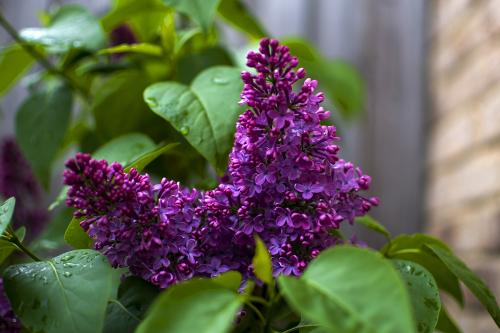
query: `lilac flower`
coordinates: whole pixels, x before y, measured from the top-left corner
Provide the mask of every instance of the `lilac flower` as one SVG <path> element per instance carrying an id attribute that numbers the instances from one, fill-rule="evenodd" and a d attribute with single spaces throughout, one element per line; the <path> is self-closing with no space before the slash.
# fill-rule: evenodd
<path id="1" fill-rule="evenodd" d="M 258 53 L 249 52 L 246 63 L 255 69 L 257 73 L 243 72 L 241 76 L 244 84 L 240 102 L 250 107 L 238 119 L 234 141 L 226 174 L 215 189 L 204 192 L 182 188 L 178 183 L 163 179 L 160 184 L 152 185 L 147 175 L 140 175 L 133 169 L 126 175 L 120 165 L 93 160 L 87 155 L 79 154 L 67 163 L 65 183 L 70 186 L 67 203 L 77 209 L 75 216 L 83 218 L 81 225 L 95 241 L 94 246 L 107 255 L 114 266 L 128 266 L 131 272 L 163 288 L 194 276 L 214 276 L 229 270 L 238 270 L 247 278 L 253 278 L 252 259 L 254 252 L 254 234 L 258 235 L 267 245 L 271 254 L 274 274 L 300 275 L 310 261 L 326 248 L 343 242 L 331 235 L 330 231 L 339 227 L 341 223 L 365 214 L 378 203 L 378 199 L 362 196 L 361 191 L 368 189 L 371 179 L 351 164 L 339 158 L 335 127 L 320 124 L 330 116 L 320 105 L 324 98 L 323 93 L 315 93 L 317 81 L 306 79 L 297 90 L 293 85 L 306 77 L 303 69 L 295 70 L 299 60 L 290 55 L 288 48 L 275 40 L 263 39 Z"/>
<path id="2" fill-rule="evenodd" d="M 134 44 L 139 43 L 134 33 L 128 24 L 121 24 L 113 29 L 110 34 L 110 46 L 117 46 L 123 44 Z M 117 61 L 121 59 L 126 53 L 115 53 L 111 54 L 111 58 L 113 61 Z"/>
<path id="3" fill-rule="evenodd" d="M 297 184 L 296 183 L 295 188 L 297 191 L 302 193 L 302 197 L 307 200 L 311 199 L 315 193 L 320 193 L 322 192 L 324 188 L 322 185 L 318 184 L 304 183 L 306 184 Z"/>
<path id="4" fill-rule="evenodd" d="M 3 285 L 3 281 L 0 277 L 0 333 L 17 333 L 21 331 L 21 324 L 19 320 L 15 315 L 12 309 L 9 301 L 5 293 Z"/>
<path id="5" fill-rule="evenodd" d="M 26 226 L 28 230 L 28 238 L 32 239 L 38 235 L 48 221 L 49 217 L 47 209 L 43 202 L 42 191 L 27 160 L 23 156 L 19 147 L 13 138 L 5 138 L 0 145 L 0 197 L 6 198 L 11 197 L 16 197 L 16 205 L 13 218 L 13 224 L 14 228 L 18 228 L 22 226 Z"/>

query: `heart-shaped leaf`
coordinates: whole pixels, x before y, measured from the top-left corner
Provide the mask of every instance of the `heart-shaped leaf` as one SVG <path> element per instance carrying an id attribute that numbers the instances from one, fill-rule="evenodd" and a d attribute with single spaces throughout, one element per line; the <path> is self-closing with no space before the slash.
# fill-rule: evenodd
<path id="1" fill-rule="evenodd" d="M 381 333 L 387 333 L 416 332 L 409 296 L 403 281 L 390 262 L 374 251 L 348 246 L 337 246 L 323 252 L 314 260 L 310 264 L 300 279 L 282 276 L 278 280 L 281 291 L 291 307 L 310 322 L 319 324 L 332 332 Z"/>
<path id="2" fill-rule="evenodd" d="M 170 287 L 159 296 L 151 306 L 145 319 L 137 328 L 136 333 L 184 333 L 188 332 L 207 333 L 224 333 L 229 331 L 234 322 L 237 311 L 242 305 L 243 298 L 236 292 L 208 279 L 195 279 Z"/>
<path id="3" fill-rule="evenodd" d="M 400 235 L 393 239 L 385 245 L 381 251 L 389 258 L 408 260 L 420 264 L 432 274 L 436 281 L 440 289 L 445 291 L 452 296 L 459 304 L 463 305 L 463 294 L 457 278 L 448 268 L 444 263 L 424 249 L 426 244 L 432 244 L 447 250 L 449 250 L 446 244 L 431 236 L 419 233 L 411 235 Z"/>
<path id="4" fill-rule="evenodd" d="M 103 332 L 108 333 L 132 333 L 143 318 L 144 314 L 159 292 L 158 288 L 137 277 L 128 277 L 120 285 L 117 299 L 112 299 L 110 304 L 108 305 L 104 329 Z"/>
<path id="5" fill-rule="evenodd" d="M 16 201 L 14 197 L 12 197 L 8 199 L 0 206 L 0 235 L 2 235 L 7 228 L 11 221 L 14 212 L 15 204 Z"/>
<path id="6" fill-rule="evenodd" d="M 117 272 L 113 270 L 104 256 L 93 250 L 77 250 L 66 253 L 47 261 L 16 265 L 8 267 L 4 274 L 5 290 L 11 302 L 14 311 L 21 320 L 24 326 L 32 331 L 52 333 L 90 333 L 101 332 L 108 301 L 115 296 L 118 277 Z"/>
<path id="7" fill-rule="evenodd" d="M 437 323 L 441 308 L 441 304 L 439 292 L 437 285 L 432 275 L 425 268 L 414 262 L 402 260 L 394 260 L 394 265 L 401 275 L 406 284 L 410 297 L 417 326 L 418 333 L 433 333 Z"/>
<path id="8" fill-rule="evenodd" d="M 61 7 L 52 18 L 49 26 L 40 28 L 27 28 L 20 31 L 21 38 L 30 43 L 39 44 L 45 47 L 48 52 L 57 53 L 67 52 L 71 49 L 82 49 L 92 51 L 99 50 L 105 43 L 105 37 L 104 32 L 98 20 L 84 7 L 77 5 L 67 5 Z"/>
<path id="9" fill-rule="evenodd" d="M 29 96 L 23 103 L 17 113 L 16 118 L 16 134 L 17 140 L 23 152 L 28 160 L 31 164 L 37 176 L 45 187 L 48 187 L 51 166 L 63 141 L 70 119 L 72 107 L 72 94 L 70 88 L 55 82 L 51 82 L 42 89 Z"/>
<path id="10" fill-rule="evenodd" d="M 153 111 L 171 123 L 174 128 L 184 135 L 188 142 L 221 173 L 226 169 L 228 154 L 232 146 L 232 140 L 234 135 L 236 119 L 243 109 L 238 105 L 239 96 L 242 86 L 238 69 L 230 67 L 218 66 L 207 69 L 199 74 L 192 83 L 190 87 L 174 82 L 162 82 L 151 85 L 144 92 L 145 101 Z"/>

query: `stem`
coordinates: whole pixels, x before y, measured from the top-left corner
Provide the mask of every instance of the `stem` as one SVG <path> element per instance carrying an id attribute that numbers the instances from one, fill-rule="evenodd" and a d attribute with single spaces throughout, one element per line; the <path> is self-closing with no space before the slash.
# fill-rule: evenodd
<path id="1" fill-rule="evenodd" d="M 266 306 L 267 308 L 271 304 L 264 299 L 260 297 L 256 296 L 249 296 L 248 299 L 250 301 L 262 304 Z"/>
<path id="2" fill-rule="evenodd" d="M 23 252 L 30 257 L 35 261 L 42 261 L 39 257 L 34 254 L 31 250 L 23 245 L 21 241 L 16 237 L 10 240 L 10 241 Z"/>
<path id="3" fill-rule="evenodd" d="M 319 325 L 310 324 L 308 325 L 300 325 L 287 330 L 280 333 L 288 333 L 293 332 L 302 328 L 310 328 L 319 327 Z"/>
<path id="4" fill-rule="evenodd" d="M 88 98 L 89 96 L 88 91 L 80 85 L 70 76 L 65 72 L 57 68 L 53 65 L 50 62 L 45 56 L 34 47 L 30 44 L 25 42 L 20 36 L 14 27 L 10 23 L 3 15 L 0 10 L 0 24 L 11 37 L 17 43 L 39 63 L 43 67 L 50 73 L 60 76 L 64 80 L 74 89 L 80 93 L 83 97 Z"/>
<path id="5" fill-rule="evenodd" d="M 250 302 L 246 302 L 246 305 L 254 311 L 259 318 L 263 323 L 264 325 L 266 324 L 266 320 L 262 313 Z"/>

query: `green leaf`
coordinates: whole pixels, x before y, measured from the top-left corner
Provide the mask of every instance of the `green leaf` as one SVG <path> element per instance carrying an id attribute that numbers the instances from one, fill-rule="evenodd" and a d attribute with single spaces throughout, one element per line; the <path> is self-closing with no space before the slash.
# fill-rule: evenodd
<path id="1" fill-rule="evenodd" d="M 451 318 L 445 308 L 442 304 L 441 309 L 437 325 L 436 324 L 436 329 L 441 332 L 446 333 L 461 333 L 460 329 L 457 325 Z"/>
<path id="2" fill-rule="evenodd" d="M 433 333 L 436 326 L 440 312 L 441 306 L 439 291 L 436 283 L 431 273 L 419 264 L 410 261 L 400 260 L 394 260 L 394 265 L 401 275 L 406 284 L 410 295 L 410 299 L 412 303 L 414 316 L 417 324 L 417 331 L 420 333 Z"/>
<path id="3" fill-rule="evenodd" d="M 39 44 L 45 47 L 48 52 L 55 53 L 63 53 L 73 49 L 82 49 L 90 51 L 94 51 L 100 49 L 106 42 L 104 32 L 98 20 L 84 7 L 77 5 L 67 5 L 61 7 L 53 17 L 49 26 L 40 28 L 27 28 L 20 31 L 21 38 L 30 43 Z"/>
<path id="4" fill-rule="evenodd" d="M 64 237 L 65 241 L 70 245 L 76 249 L 87 249 L 92 247 L 93 241 L 83 229 L 80 225 L 81 219 L 73 218 L 70 222 L 65 232 Z"/>
<path id="5" fill-rule="evenodd" d="M 14 251 L 18 249 L 13 243 L 5 240 L 0 240 L 0 264 L 2 264 Z M 25 227 L 21 227 L 15 231 L 15 233 L 17 237 L 21 242 L 24 240 L 26 232 L 26 228 Z"/>
<path id="6" fill-rule="evenodd" d="M 258 39 L 269 35 L 265 30 L 257 19 L 252 15 L 244 2 L 240 0 L 222 0 L 218 8 L 218 12 L 222 18 L 223 18 L 230 24 L 236 28 L 240 30 L 249 36 L 253 38 Z"/>
<path id="7" fill-rule="evenodd" d="M 99 54 L 105 54 L 126 53 L 135 53 L 148 55 L 155 56 L 161 56 L 163 52 L 162 48 L 156 45 L 147 43 L 139 43 L 135 44 L 122 44 L 112 47 L 103 49 L 99 51 Z"/>
<path id="8" fill-rule="evenodd" d="M 159 147 L 155 148 L 148 152 L 146 152 L 139 156 L 134 160 L 128 164 L 124 171 L 129 172 L 131 168 L 136 168 L 140 173 L 144 168 L 161 155 L 166 153 L 178 146 L 178 143 L 170 143 L 172 144 L 160 145 Z"/>
<path id="9" fill-rule="evenodd" d="M 14 197 L 11 197 L 5 201 L 0 207 L 0 235 L 2 235 L 9 225 L 12 219 L 12 218 L 14 211 L 16 200 Z"/>
<path id="10" fill-rule="evenodd" d="M 334 60 L 327 60 L 307 65 L 306 69 L 309 69 L 310 76 L 317 79 L 323 89 L 336 108 L 340 111 L 345 118 L 350 119 L 355 118 L 361 114 L 364 108 L 365 100 L 365 91 L 364 82 L 358 70 L 349 63 L 343 60 L 336 59 Z"/>
<path id="11" fill-rule="evenodd" d="M 136 330 L 137 333 L 184 333 L 188 332 L 207 333 L 222 333 L 229 332 L 235 320 L 236 314 L 242 305 L 242 297 L 237 293 L 219 284 L 207 279 L 195 279 L 177 285 L 171 286 L 159 296 L 151 306 L 146 317 Z"/>
<path id="12" fill-rule="evenodd" d="M 27 72 L 34 62 L 34 60 L 29 53 L 26 52 L 21 46 L 14 44 L 2 50 L 0 57 L 0 73 L 3 73 L 0 77 L 0 96 L 1 96 L 8 92 L 18 80 L 20 78 Z"/>
<path id="13" fill-rule="evenodd" d="M 144 98 L 146 102 L 153 111 L 171 123 L 174 128 L 184 135 L 188 142 L 221 173 L 226 169 L 228 154 L 232 146 L 236 120 L 243 109 L 238 105 L 239 95 L 242 88 L 239 72 L 236 68 L 219 66 L 207 69 L 197 76 L 190 87 L 174 82 L 162 82 L 151 85 L 144 91 Z"/>
<path id="14" fill-rule="evenodd" d="M 189 1 L 179 0 L 164 0 L 164 3 L 180 12 L 185 14 L 202 27 L 204 31 L 208 31 L 211 26 L 212 26 L 216 10 L 221 0 L 193 0 Z"/>
<path id="15" fill-rule="evenodd" d="M 150 83 L 149 79 L 144 72 L 136 70 L 125 70 L 117 73 L 104 80 L 97 82 L 93 86 L 92 92 L 94 97 L 91 105 L 91 109 L 96 121 L 96 130 L 102 140 L 106 141 L 131 132 L 138 132 L 141 128 L 145 117 L 148 113 L 148 108 L 142 99 L 142 95 L 144 90 Z"/>
<path id="16" fill-rule="evenodd" d="M 369 215 L 365 215 L 365 216 L 355 218 L 355 223 L 360 224 L 366 227 L 367 228 L 379 233 L 383 235 L 388 239 L 392 238 L 391 237 L 390 232 L 381 224 Z"/>
<path id="17" fill-rule="evenodd" d="M 30 245 L 32 250 L 36 253 L 47 253 L 48 251 L 52 251 L 60 249 L 66 246 L 67 242 L 66 244 L 64 237 L 65 232 L 68 226 L 68 221 L 71 221 L 73 214 L 73 209 L 67 207 L 63 207 L 57 211 L 57 214 L 52 214 L 52 218 L 49 223 L 44 229 L 41 235 L 34 240 Z"/>
<path id="18" fill-rule="evenodd" d="M 116 138 L 102 146 L 92 154 L 94 159 L 104 159 L 111 163 L 112 162 L 117 162 L 124 166 L 129 164 L 143 154 L 156 148 L 155 143 L 146 135 L 138 133 L 131 133 Z"/>
<path id="19" fill-rule="evenodd" d="M 63 186 L 63 187 L 54 201 L 49 205 L 48 210 L 51 211 L 58 207 L 59 206 L 65 201 L 69 187 L 67 186 Z"/>
<path id="20" fill-rule="evenodd" d="M 168 9 L 160 0 L 143 0 L 139 1 L 133 0 L 117 0 L 114 8 L 110 11 L 101 19 L 101 23 L 105 31 L 109 32 L 118 25 L 130 19 L 149 15 L 165 13 Z"/>
<path id="21" fill-rule="evenodd" d="M 223 273 L 211 279 L 213 282 L 218 284 L 233 291 L 238 292 L 239 289 L 241 285 L 242 278 L 241 273 L 240 273 L 236 271 L 229 271 L 224 273 Z"/>
<path id="22" fill-rule="evenodd" d="M 232 66 L 232 61 L 230 56 L 225 48 L 218 46 L 214 46 L 212 47 L 208 47 L 196 52 L 190 51 L 178 59 L 176 78 L 180 83 L 187 84 L 191 84 L 196 77 L 198 75 L 206 69 L 215 66 Z"/>
<path id="23" fill-rule="evenodd" d="M 466 266 L 464 262 L 463 262 L 450 251 L 433 244 L 426 244 L 426 247 L 444 263 L 457 278 L 461 280 L 483 305 L 487 310 L 499 328 L 500 328 L 500 310 L 495 297 L 483 281 Z"/>
<path id="24" fill-rule="evenodd" d="M 257 236 L 255 236 L 255 245 L 256 243 L 255 255 L 252 261 L 253 269 L 256 276 L 258 278 L 265 283 L 269 285 L 273 284 L 272 266 L 271 257 L 267 248 L 264 242 Z"/>
<path id="25" fill-rule="evenodd" d="M 122 283 L 119 288 L 117 299 L 112 299 L 107 309 L 105 323 L 103 332 L 108 333 L 132 333 L 143 318 L 146 311 L 160 291 L 156 287 L 137 277 L 127 277 Z"/>
<path id="26" fill-rule="evenodd" d="M 312 323 L 317 323 L 333 332 L 353 332 L 360 333 L 367 332 L 387 333 L 416 332 L 409 296 L 403 281 L 390 262 L 377 253 L 370 250 L 347 246 L 337 246 L 323 252 L 314 260 L 310 264 L 300 279 L 282 276 L 278 280 L 281 292 L 291 307 Z"/>
<path id="27" fill-rule="evenodd" d="M 71 90 L 67 87 L 57 83 L 46 85 L 42 90 L 34 93 L 25 100 L 18 111 L 16 117 L 16 133 L 17 141 L 26 157 L 32 166 L 39 180 L 47 188 L 49 183 L 50 171 L 52 163 L 56 156 L 63 142 L 66 130 L 69 124 L 72 106 L 72 97 Z"/>
<path id="28" fill-rule="evenodd" d="M 5 290 L 11 302 L 14 311 L 21 320 L 24 326 L 31 331 L 53 333 L 90 333 L 101 332 L 108 300 L 116 293 L 115 287 L 118 276 L 104 256 L 93 250 L 78 250 L 68 252 L 50 260 L 12 266 L 8 267 L 4 273 Z"/>
<path id="29" fill-rule="evenodd" d="M 461 305 L 463 305 L 464 300 L 462 291 L 457 277 L 437 258 L 425 250 L 425 244 L 433 244 L 443 248 L 449 250 L 446 244 L 435 238 L 424 234 L 415 234 L 411 235 L 400 235 L 388 242 L 381 251 L 389 258 L 408 260 L 418 263 L 428 270 L 434 277 L 440 289 L 444 290 L 453 297 Z"/>

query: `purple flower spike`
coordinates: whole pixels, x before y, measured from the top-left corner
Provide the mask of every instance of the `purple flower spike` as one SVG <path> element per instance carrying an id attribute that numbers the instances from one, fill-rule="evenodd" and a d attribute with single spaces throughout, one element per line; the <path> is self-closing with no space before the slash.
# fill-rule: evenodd
<path id="1" fill-rule="evenodd" d="M 378 203 L 378 199 L 362 196 L 360 192 L 369 188 L 372 179 L 351 164 L 339 158 L 335 127 L 320 124 L 330 116 L 320 105 L 324 98 L 323 93 L 315 93 L 316 81 L 307 78 L 300 87 L 293 87 L 305 77 L 305 71 L 297 68 L 298 60 L 289 53 L 289 49 L 275 40 L 263 39 L 258 52 L 249 52 L 246 63 L 255 69 L 255 73 L 243 72 L 241 76 L 244 84 L 240 102 L 249 107 L 239 118 L 226 174 L 217 188 L 204 192 L 182 188 L 177 182 L 164 179 L 158 185 L 151 184 L 149 177 L 132 170 L 127 175 L 120 165 L 93 160 L 88 155 L 80 154 L 66 164 L 65 183 L 70 186 L 67 203 L 77 209 L 75 216 L 84 218 L 81 225 L 95 241 L 95 247 L 107 255 L 114 266 L 128 266 L 131 272 L 163 288 L 195 276 L 215 276 L 229 270 L 239 270 L 246 279 L 253 278 L 252 259 L 255 251 L 254 237 L 255 233 L 265 242 L 271 254 L 274 274 L 300 275 L 310 261 L 326 248 L 343 242 L 331 235 L 330 231 L 339 227 L 341 223 L 365 214 Z"/>

